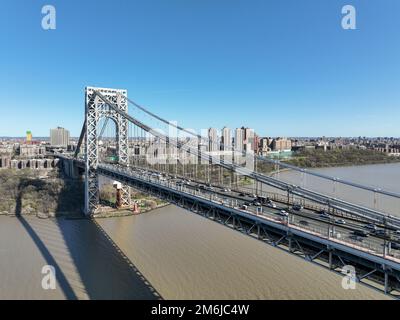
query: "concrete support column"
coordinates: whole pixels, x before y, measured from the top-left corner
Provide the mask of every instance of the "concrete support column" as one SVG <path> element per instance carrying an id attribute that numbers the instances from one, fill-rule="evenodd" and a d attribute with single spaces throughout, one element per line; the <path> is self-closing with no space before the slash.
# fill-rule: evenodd
<path id="1" fill-rule="evenodd" d="M 331 249 L 330 248 L 328 252 L 329 258 L 329 269 L 332 270 L 333 266 L 333 254 Z"/>
<path id="2" fill-rule="evenodd" d="M 289 252 L 293 252 L 293 244 L 292 235 L 289 231 L 287 234 L 288 239 L 289 251 Z"/>
<path id="3" fill-rule="evenodd" d="M 390 291 L 389 275 L 389 272 L 392 270 L 385 265 L 382 265 L 383 270 L 384 274 L 384 293 L 386 294 L 390 293 L 391 289 Z"/>
<path id="4" fill-rule="evenodd" d="M 389 279 L 388 272 L 386 269 L 384 272 L 384 292 L 385 294 L 389 293 Z"/>

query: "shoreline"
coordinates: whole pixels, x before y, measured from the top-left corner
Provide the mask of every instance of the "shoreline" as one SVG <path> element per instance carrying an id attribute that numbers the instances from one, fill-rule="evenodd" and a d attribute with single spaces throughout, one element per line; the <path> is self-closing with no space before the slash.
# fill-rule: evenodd
<path id="1" fill-rule="evenodd" d="M 0 216 L 10 217 L 14 218 L 20 216 L 41 219 L 57 219 L 61 218 L 68 219 L 90 219 L 83 214 L 71 213 L 59 213 L 53 214 L 55 213 L 45 214 L 41 213 L 29 214 L 21 214 L 17 215 L 14 213 L 0 212 Z M 144 209 L 139 213 L 132 213 L 132 211 L 125 209 L 116 210 L 95 214 L 91 218 L 97 219 L 101 219 L 121 217 L 139 215 L 172 205 L 169 203 L 164 203 L 159 205 L 154 208 Z"/>
<path id="2" fill-rule="evenodd" d="M 162 204 L 155 206 L 157 207 L 147 209 L 143 209 L 140 213 L 132 213 L 132 211 L 126 209 L 122 209 L 118 211 L 107 212 L 103 213 L 95 214 L 92 217 L 95 219 L 101 219 L 112 218 L 130 216 L 135 216 L 150 212 L 171 205 L 171 203 L 164 203 Z"/>

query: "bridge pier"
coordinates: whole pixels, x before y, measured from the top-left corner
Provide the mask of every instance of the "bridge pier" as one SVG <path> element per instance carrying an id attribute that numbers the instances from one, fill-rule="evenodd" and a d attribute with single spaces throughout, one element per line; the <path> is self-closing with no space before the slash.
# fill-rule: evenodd
<path id="1" fill-rule="evenodd" d="M 76 179 L 80 178 L 79 169 L 75 164 L 74 161 L 74 159 L 60 158 L 60 166 L 62 171 L 65 176 L 72 179 Z M 31 163 L 31 165 L 36 165 L 33 163 Z"/>
<path id="2" fill-rule="evenodd" d="M 289 252 L 292 253 L 293 253 L 294 249 L 293 251 L 293 237 L 290 231 L 288 231 L 287 234 L 288 244 Z"/>
<path id="3" fill-rule="evenodd" d="M 68 159 L 69 173 L 69 177 L 73 179 L 77 179 L 79 176 L 78 168 L 75 165 L 74 167 L 74 163 L 72 159 L 70 159 L 69 161 Z"/>
<path id="4" fill-rule="evenodd" d="M 389 273 L 391 270 L 388 266 L 384 265 L 381 267 L 383 268 L 384 276 L 384 292 L 385 294 L 389 294 L 391 291 L 390 283 L 389 278 Z"/>
<path id="5" fill-rule="evenodd" d="M 384 293 L 387 294 L 389 290 L 389 280 L 388 273 L 386 270 L 384 273 Z"/>

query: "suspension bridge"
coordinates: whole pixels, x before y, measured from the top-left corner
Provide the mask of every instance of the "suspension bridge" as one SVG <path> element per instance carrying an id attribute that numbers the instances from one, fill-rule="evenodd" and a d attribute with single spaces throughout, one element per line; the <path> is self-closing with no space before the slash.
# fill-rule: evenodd
<path id="1" fill-rule="evenodd" d="M 129 209 L 131 205 L 131 187 L 140 190 L 175 204 L 281 249 L 336 272 L 340 273 L 344 266 L 353 266 L 355 280 L 395 296 L 400 293 L 400 215 L 379 210 L 379 198 L 389 198 L 400 203 L 400 194 L 370 187 L 292 166 L 284 162 L 260 156 L 251 151 L 236 150 L 231 143 L 221 143 L 216 152 L 207 151 L 207 146 L 216 141 L 167 120 L 129 99 L 126 90 L 90 87 L 85 88 L 85 118 L 75 154 L 55 154 L 61 161 L 64 172 L 71 177 L 84 175 L 85 189 L 84 213 L 90 217 L 100 209 L 99 192 L 99 175 L 120 183 L 118 194 L 118 206 Z M 336 191 L 342 186 L 366 193 L 365 204 L 336 197 Z M 332 185 L 332 195 L 307 188 L 307 176 L 318 178 Z M 301 180 L 299 186 L 279 178 L 280 169 L 289 169 L 300 174 Z"/>

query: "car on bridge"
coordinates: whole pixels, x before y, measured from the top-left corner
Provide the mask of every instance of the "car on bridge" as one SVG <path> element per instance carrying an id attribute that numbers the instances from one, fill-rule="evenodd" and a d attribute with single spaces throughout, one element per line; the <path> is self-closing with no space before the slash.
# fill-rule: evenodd
<path id="1" fill-rule="evenodd" d="M 257 201 L 261 202 L 263 204 L 269 203 L 267 202 L 271 200 L 267 197 L 262 196 L 258 196 L 257 199 Z"/>
<path id="2" fill-rule="evenodd" d="M 298 211 L 300 211 L 305 208 L 301 205 L 299 204 L 294 204 L 292 207 L 293 210 Z"/>
<path id="3" fill-rule="evenodd" d="M 377 230 L 377 226 L 374 224 L 368 224 L 363 227 L 363 228 L 370 231 L 375 232 Z"/>
<path id="4" fill-rule="evenodd" d="M 285 217 L 289 216 L 289 213 L 288 212 L 284 210 L 280 210 L 278 214 L 282 216 L 286 216 Z"/>
<path id="5" fill-rule="evenodd" d="M 336 219 L 333 221 L 337 224 L 345 225 L 346 223 L 347 222 L 343 219 Z"/>
<path id="6" fill-rule="evenodd" d="M 369 235 L 367 231 L 359 229 L 355 229 L 354 231 L 353 229 L 353 234 L 360 237 L 368 237 Z"/>
<path id="7" fill-rule="evenodd" d="M 277 208 L 276 204 L 270 200 L 267 202 L 267 206 L 273 208 Z"/>
<path id="8" fill-rule="evenodd" d="M 330 214 L 323 210 L 318 212 L 320 213 L 319 214 L 320 218 L 326 219 L 330 219 L 331 218 Z"/>
<path id="9" fill-rule="evenodd" d="M 372 231 L 373 234 L 379 236 L 383 237 L 386 236 L 386 230 L 382 229 L 376 229 Z"/>
<path id="10" fill-rule="evenodd" d="M 309 222 L 305 220 L 301 220 L 300 219 L 299 224 L 306 226 L 310 225 L 309 224 Z"/>
<path id="11" fill-rule="evenodd" d="M 398 250 L 400 250 L 400 244 L 396 242 L 390 242 L 389 244 L 391 249 Z"/>

